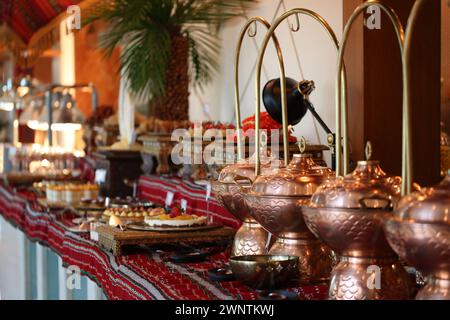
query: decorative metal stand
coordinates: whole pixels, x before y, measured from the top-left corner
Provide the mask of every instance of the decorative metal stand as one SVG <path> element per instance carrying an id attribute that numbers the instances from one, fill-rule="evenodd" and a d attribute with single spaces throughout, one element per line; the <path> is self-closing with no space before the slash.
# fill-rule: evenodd
<path id="1" fill-rule="evenodd" d="M 260 226 L 250 214 L 244 202 L 242 191 L 248 182 L 242 183 L 235 181 L 235 177 L 244 176 L 245 178 L 249 163 L 245 163 L 242 147 L 242 130 L 240 110 L 239 87 L 239 67 L 240 53 L 244 37 L 246 33 L 251 37 L 255 37 L 257 32 L 257 24 L 259 23 L 269 30 L 270 25 L 263 17 L 252 17 L 246 23 L 241 31 L 238 42 L 235 59 L 235 104 L 236 122 L 238 159 L 242 162 L 235 165 L 229 166 L 235 169 L 230 170 L 230 176 L 222 175 L 219 180 L 212 183 L 213 192 L 226 208 L 234 215 L 244 223 L 236 234 L 233 245 L 232 255 L 253 255 L 266 254 L 268 245 L 267 242 L 268 236 L 267 232 Z M 281 53 L 279 42 L 275 35 L 270 35 L 278 54 L 278 58 L 281 64 L 283 60 Z M 287 154 L 288 149 L 284 150 Z"/>
<path id="2" fill-rule="evenodd" d="M 270 232 L 279 238 L 269 253 L 276 254 L 294 254 L 298 256 L 300 261 L 299 271 L 300 281 L 306 283 L 328 280 L 333 262 L 333 255 L 329 248 L 324 245 L 314 237 L 305 224 L 302 217 L 302 204 L 308 201 L 313 190 L 305 190 L 305 194 L 289 194 L 283 193 L 279 198 L 257 193 L 253 191 L 246 196 L 246 200 L 254 218 Z M 261 69 L 267 46 L 270 39 L 279 25 L 290 16 L 306 15 L 312 18 L 322 26 L 330 37 L 335 47 L 339 50 L 339 44 L 335 33 L 325 19 L 313 11 L 301 8 L 296 8 L 286 12 L 276 19 L 264 38 L 257 61 L 255 91 L 255 143 L 258 147 L 261 141 L 259 133 L 260 125 L 260 106 L 261 92 L 260 88 L 261 76 Z M 279 67 L 280 71 L 281 102 L 283 129 L 283 141 L 285 148 L 288 142 L 288 124 L 285 69 L 284 62 L 280 61 Z M 306 162 L 298 165 L 303 168 L 295 174 L 299 175 L 296 181 L 304 174 L 304 178 L 313 180 L 312 176 L 306 177 L 313 171 L 312 166 L 307 165 L 307 157 L 299 161 Z M 261 174 L 259 151 L 256 147 L 256 158 L 255 177 Z M 273 178 L 273 183 L 280 182 L 282 179 L 275 174 L 267 178 L 268 181 Z M 289 156 L 286 152 L 283 157 L 287 168 L 289 161 Z M 346 84 L 345 69 L 341 73 L 343 83 Z M 280 184 L 280 192 L 283 188 L 283 185 L 288 184 L 287 177 L 285 183 Z M 326 179 L 326 172 L 315 173 L 321 175 Z M 291 31 L 299 30 L 291 25 Z M 345 99 L 345 88 L 343 88 L 343 99 Z M 284 172 L 279 175 L 289 174 Z M 294 162 L 289 166 L 295 166 Z M 310 184 L 316 186 L 316 182 Z"/>

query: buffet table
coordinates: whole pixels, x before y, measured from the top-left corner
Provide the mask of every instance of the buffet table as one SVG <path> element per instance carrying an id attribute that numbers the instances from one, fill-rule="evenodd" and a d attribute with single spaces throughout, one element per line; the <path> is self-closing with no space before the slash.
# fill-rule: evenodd
<path id="1" fill-rule="evenodd" d="M 182 264 L 175 264 L 168 259 L 168 252 L 150 248 L 144 253 L 140 252 L 116 257 L 111 253 L 100 247 L 97 242 L 90 239 L 88 234 L 80 234 L 69 231 L 63 222 L 59 220 L 54 212 L 39 205 L 33 192 L 28 190 L 18 191 L 0 184 L 0 214 L 10 223 L 23 231 L 30 240 L 48 247 L 58 255 L 66 266 L 73 265 L 78 266 L 84 275 L 95 281 L 109 299 L 169 299 L 173 300 L 214 299 L 258 299 L 257 292 L 235 281 L 225 282 L 216 282 L 209 280 L 207 273 L 209 269 L 223 266 L 228 261 L 228 250 L 217 250 L 206 262 Z M 238 226 L 238 222 L 233 218 L 213 199 L 207 202 L 205 188 L 192 183 L 187 183 L 178 179 L 150 177 L 142 177 L 139 189 L 142 196 L 163 203 L 168 189 L 175 193 L 174 201 L 187 200 L 189 210 L 202 214 L 212 213 L 214 219 L 230 226 Z M 289 290 L 298 294 L 300 299 L 325 299 L 327 291 L 326 285 L 289 288 Z"/>
<path id="2" fill-rule="evenodd" d="M 210 191 L 208 193 L 208 187 L 203 184 L 181 179 L 176 177 L 141 176 L 138 190 L 140 198 L 146 199 L 160 205 L 164 205 L 168 192 L 173 192 L 173 200 L 172 205 L 177 206 L 181 206 L 182 201 L 186 199 L 186 214 L 208 215 L 212 217 L 213 221 L 238 229 L 242 223 L 227 211 L 218 201 L 211 196 Z"/>

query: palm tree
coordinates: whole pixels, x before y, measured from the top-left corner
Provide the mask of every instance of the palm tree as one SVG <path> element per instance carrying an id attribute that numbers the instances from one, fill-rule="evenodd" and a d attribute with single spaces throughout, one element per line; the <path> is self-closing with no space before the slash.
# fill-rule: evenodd
<path id="1" fill-rule="evenodd" d="M 256 2 L 252 0 L 113 0 L 99 10 L 89 21 L 100 19 L 107 21 L 110 29 L 100 37 L 100 46 L 104 49 L 106 54 L 111 55 L 115 47 L 121 47 L 121 70 L 126 76 L 130 88 L 135 94 L 151 98 L 150 112 L 157 118 L 164 120 L 188 120 L 188 109 L 189 85 L 192 80 L 194 86 L 201 88 L 210 81 L 218 66 L 217 62 L 220 46 L 218 35 L 219 26 L 228 19 L 243 14 L 243 10 L 247 9 Z"/>

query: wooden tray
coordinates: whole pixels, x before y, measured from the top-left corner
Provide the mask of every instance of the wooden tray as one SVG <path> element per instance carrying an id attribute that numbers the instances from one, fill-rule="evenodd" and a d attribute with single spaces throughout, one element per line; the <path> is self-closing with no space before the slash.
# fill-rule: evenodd
<path id="1" fill-rule="evenodd" d="M 126 225 L 127 230 L 137 231 L 160 232 L 182 232 L 186 231 L 190 232 L 195 231 L 204 231 L 214 229 L 221 228 L 222 226 L 218 224 L 210 224 L 201 226 L 189 227 L 154 227 L 150 226 L 143 221 L 139 221 L 141 222 L 133 222 Z"/>
<path id="2" fill-rule="evenodd" d="M 234 229 L 227 227 L 223 227 L 202 231 L 164 232 L 157 232 L 122 230 L 108 226 L 100 226 L 96 229 L 99 235 L 99 244 L 106 249 L 113 252 L 114 256 L 118 256 L 123 254 L 123 249 L 125 246 L 136 245 L 147 245 L 170 244 L 191 244 L 232 240 L 236 231 Z"/>

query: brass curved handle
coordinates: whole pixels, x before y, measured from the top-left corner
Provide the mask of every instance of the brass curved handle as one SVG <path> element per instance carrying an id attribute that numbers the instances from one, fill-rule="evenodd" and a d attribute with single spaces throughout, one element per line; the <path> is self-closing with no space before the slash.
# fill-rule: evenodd
<path id="1" fill-rule="evenodd" d="M 403 148 L 403 155 L 406 160 L 406 165 L 402 166 L 402 173 L 408 178 L 402 186 L 402 196 L 412 192 L 413 186 L 412 175 L 413 177 L 413 168 L 412 149 L 413 147 L 411 133 L 411 108 L 409 105 L 403 118 L 403 132 L 405 136 L 404 138 L 408 147 L 407 149 Z M 419 14 L 427 0 L 416 0 L 411 10 L 410 16 L 407 23 L 404 45 L 404 59 L 407 66 L 411 65 L 411 44 L 417 21 Z M 408 106 L 411 101 L 410 81 L 409 68 L 405 70 L 407 81 L 406 80 L 407 94 L 406 92 Z"/>
<path id="2" fill-rule="evenodd" d="M 235 112 L 236 116 L 237 147 L 238 156 L 238 160 L 244 159 L 244 153 L 242 149 L 242 130 L 240 109 L 239 86 L 239 68 L 240 54 L 243 41 L 246 33 L 247 33 L 249 37 L 255 37 L 257 32 L 257 27 L 258 23 L 262 24 L 269 30 L 271 26 L 269 22 L 263 18 L 259 16 L 255 16 L 250 18 L 245 24 L 242 29 L 240 33 L 236 50 L 235 54 L 234 77 Z M 273 44 L 277 49 L 278 57 L 279 61 L 283 61 L 282 55 L 279 42 L 275 34 L 272 35 Z"/>
<path id="3" fill-rule="evenodd" d="M 361 13 L 371 6 L 376 6 L 383 10 L 388 16 L 394 28 L 401 53 L 402 59 L 403 95 L 403 117 L 402 122 L 403 126 L 402 149 L 402 193 L 405 195 L 411 182 L 407 172 L 411 163 L 410 148 L 410 131 L 409 118 L 410 108 L 409 103 L 408 66 L 405 60 L 404 47 L 405 35 L 403 27 L 400 20 L 392 8 L 376 0 L 373 1 L 365 2 L 358 6 L 350 17 L 344 29 L 338 56 L 338 73 L 336 79 L 336 113 L 344 115 L 342 124 L 343 130 L 342 134 L 344 146 L 344 163 L 343 174 L 348 174 L 349 160 L 348 131 L 347 118 L 348 109 L 346 100 L 341 106 L 342 98 L 342 93 L 345 89 L 343 88 L 339 71 L 343 68 L 344 53 L 348 39 L 349 33 L 353 24 Z M 342 175 L 342 169 L 340 165 L 342 157 L 341 152 L 341 135 L 340 118 L 337 118 L 336 138 L 336 161 L 338 165 L 336 171 L 336 175 Z"/>
<path id="4" fill-rule="evenodd" d="M 260 172 L 260 153 L 259 149 L 260 139 L 259 133 L 260 125 L 260 100 L 261 90 L 260 86 L 261 80 L 261 68 L 266 49 L 270 38 L 281 23 L 283 21 L 292 15 L 305 15 L 311 17 L 321 25 L 326 30 L 338 50 L 339 48 L 339 43 L 333 30 L 326 20 L 321 16 L 315 12 L 304 8 L 295 8 L 284 13 L 275 20 L 264 38 L 258 57 L 257 63 L 255 87 L 255 138 L 255 163 L 255 173 L 257 177 Z M 282 110 L 283 134 L 284 155 L 285 165 L 288 165 L 289 152 L 288 147 L 288 139 L 289 135 L 288 131 L 287 114 L 286 79 L 284 65 L 284 63 L 281 59 L 279 65 L 281 88 Z M 343 87 L 344 89 L 346 86 L 346 74 L 345 67 L 340 68 L 341 72 Z M 346 100 L 346 90 L 343 90 L 342 99 Z M 281 51 L 277 47 L 278 55 L 281 56 Z M 340 112 L 335 115 L 340 118 Z M 340 121 L 336 121 L 340 124 Z"/>

